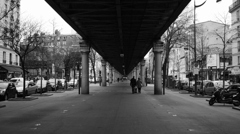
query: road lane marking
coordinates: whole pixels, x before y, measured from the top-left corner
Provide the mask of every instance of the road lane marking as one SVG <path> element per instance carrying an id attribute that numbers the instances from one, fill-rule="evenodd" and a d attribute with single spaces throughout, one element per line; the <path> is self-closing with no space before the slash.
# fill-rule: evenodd
<path id="1" fill-rule="evenodd" d="M 41 124 L 35 124 L 35 126 L 41 126 Z"/>
<path id="2" fill-rule="evenodd" d="M 192 132 L 196 130 L 192 129 L 188 129 L 188 131 L 191 131 Z"/>
<path id="3" fill-rule="evenodd" d="M 63 110 L 62 114 L 63 113 L 65 113 L 69 110 Z"/>

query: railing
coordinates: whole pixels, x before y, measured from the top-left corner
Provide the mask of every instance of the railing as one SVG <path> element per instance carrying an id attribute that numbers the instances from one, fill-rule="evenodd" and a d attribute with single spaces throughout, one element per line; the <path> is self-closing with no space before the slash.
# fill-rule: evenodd
<path id="1" fill-rule="evenodd" d="M 3 60 L 3 63 L 6 63 L 6 60 Z"/>
<path id="2" fill-rule="evenodd" d="M 240 0 L 238 0 L 235 2 L 230 6 L 229 7 L 229 12 L 231 13 L 237 9 L 239 6 L 240 8 Z"/>

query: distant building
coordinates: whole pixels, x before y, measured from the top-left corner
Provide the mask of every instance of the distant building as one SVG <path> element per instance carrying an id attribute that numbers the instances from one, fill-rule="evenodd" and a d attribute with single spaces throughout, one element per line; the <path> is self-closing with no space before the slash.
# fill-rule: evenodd
<path id="1" fill-rule="evenodd" d="M 10 48 L 0 39 L 0 80 L 9 79 L 13 77 L 17 77 L 21 76 L 22 70 L 20 66 L 19 57 L 14 51 Z M 13 24 L 14 23 L 19 22 L 20 14 L 20 0 L 14 0 L 16 1 L 8 0 L 1 0 L 0 3 L 0 19 L 1 17 L 0 24 L 0 37 L 2 34 L 2 30 L 3 32 L 2 25 L 3 27 L 7 26 L 11 27 Z M 5 17 L 4 13 L 5 14 L 8 13 Z"/>
<path id="2" fill-rule="evenodd" d="M 79 35 L 75 34 L 61 34 L 57 35 L 53 34 L 55 35 L 45 35 L 42 47 L 47 49 L 44 51 L 47 51 L 48 55 L 44 54 L 44 57 L 41 58 L 41 53 L 39 50 L 31 53 L 32 57 L 36 57 L 29 60 L 34 60 L 34 62 L 28 62 L 26 63 L 26 67 L 30 77 L 33 77 L 41 75 L 45 77 L 45 76 L 52 77 L 56 74 L 58 78 L 61 78 L 67 76 L 73 78 L 74 76 L 74 71 L 75 73 L 75 77 L 78 77 L 77 65 L 77 61 L 73 63 L 69 63 L 69 66 L 64 65 L 64 59 L 60 60 L 62 58 L 67 55 L 73 54 L 73 53 L 80 58 L 80 47 L 79 42 L 81 41 L 81 37 Z M 59 54 L 58 58 L 54 60 L 54 55 L 57 55 L 55 54 Z M 43 69 L 41 72 L 41 68 Z M 75 67 L 75 72 L 74 70 Z"/>
<path id="3" fill-rule="evenodd" d="M 216 31 L 222 33 L 223 33 L 223 30 L 224 24 L 212 21 L 205 21 L 207 22 L 197 23 L 196 26 L 196 37 L 197 63 L 197 67 L 199 70 L 199 78 L 197 79 L 205 79 L 214 80 L 221 79 L 222 75 L 224 58 L 223 60 L 223 43 L 220 37 L 218 37 L 215 33 Z M 174 59 L 169 61 L 169 74 L 173 76 L 175 79 L 186 80 L 186 75 L 191 72 L 193 73 L 194 67 L 194 50 L 193 52 L 194 41 L 193 32 L 189 32 L 189 36 L 187 41 L 173 48 L 170 57 L 170 59 Z M 230 43 L 226 43 L 225 56 L 225 65 L 227 66 L 232 64 L 232 47 Z M 229 31 L 229 27 L 227 24 L 226 29 L 226 31 Z M 230 38 L 228 34 L 226 38 Z"/>

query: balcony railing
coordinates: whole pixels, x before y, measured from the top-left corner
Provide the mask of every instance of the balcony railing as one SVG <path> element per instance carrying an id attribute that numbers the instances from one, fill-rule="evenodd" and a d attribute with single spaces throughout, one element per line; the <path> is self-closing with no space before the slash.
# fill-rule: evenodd
<path id="1" fill-rule="evenodd" d="M 232 4 L 229 8 L 229 13 L 231 13 L 240 7 L 240 0 L 238 0 Z"/>
<path id="2" fill-rule="evenodd" d="M 3 63 L 6 63 L 6 60 L 3 60 Z"/>

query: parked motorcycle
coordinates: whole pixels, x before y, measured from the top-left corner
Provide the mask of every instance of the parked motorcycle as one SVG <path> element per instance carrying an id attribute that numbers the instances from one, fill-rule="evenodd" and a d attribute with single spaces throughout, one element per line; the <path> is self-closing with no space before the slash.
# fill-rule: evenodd
<path id="1" fill-rule="evenodd" d="M 215 103 L 233 104 L 235 106 L 239 106 L 240 104 L 240 89 L 237 90 L 237 93 L 230 93 L 227 91 L 223 89 L 224 90 L 219 90 L 214 92 L 213 96 L 209 101 L 209 105 L 211 106 Z"/>

